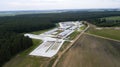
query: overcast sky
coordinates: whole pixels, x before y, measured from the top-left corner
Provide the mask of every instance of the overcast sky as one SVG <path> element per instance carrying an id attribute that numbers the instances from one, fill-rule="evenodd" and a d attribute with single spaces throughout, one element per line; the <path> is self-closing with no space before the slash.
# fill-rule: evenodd
<path id="1" fill-rule="evenodd" d="M 120 0 L 1 0 L 0 3 L 0 11 L 13 10 L 46 10 L 61 9 L 84 9 L 99 8 L 120 8 Z"/>

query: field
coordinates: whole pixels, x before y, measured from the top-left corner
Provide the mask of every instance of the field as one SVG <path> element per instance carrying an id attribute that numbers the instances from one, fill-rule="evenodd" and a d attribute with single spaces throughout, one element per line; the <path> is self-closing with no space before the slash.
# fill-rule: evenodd
<path id="1" fill-rule="evenodd" d="M 25 56 L 24 57 L 20 56 L 17 56 L 14 58 L 4 66 L 2 67 L 48 67 L 44 65 L 47 65 L 47 63 L 48 63 L 50 59 L 48 58 L 39 57 Z M 45 63 L 46 64 L 44 64 L 44 63 Z"/>
<path id="2" fill-rule="evenodd" d="M 120 40 L 120 29 L 110 28 L 102 28 L 98 30 L 98 29 L 93 28 L 89 30 L 88 33 L 89 33 L 101 36 L 113 39 Z"/>
<path id="3" fill-rule="evenodd" d="M 57 67 L 120 67 L 120 43 L 118 42 L 107 40 L 91 36 L 90 36 L 86 34 L 84 34 L 72 47 L 67 53 L 62 56 L 64 57 L 62 57 L 57 65 Z"/>

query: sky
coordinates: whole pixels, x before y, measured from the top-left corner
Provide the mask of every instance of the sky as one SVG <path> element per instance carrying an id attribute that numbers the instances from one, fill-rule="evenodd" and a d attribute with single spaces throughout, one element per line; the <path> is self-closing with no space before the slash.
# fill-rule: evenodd
<path id="1" fill-rule="evenodd" d="M 11 11 L 18 10 L 52 10 L 67 9 L 89 9 L 104 8 L 120 8 L 120 0 L 1 0 L 0 3 L 0 11 L 9 11 L 13 10 Z"/>

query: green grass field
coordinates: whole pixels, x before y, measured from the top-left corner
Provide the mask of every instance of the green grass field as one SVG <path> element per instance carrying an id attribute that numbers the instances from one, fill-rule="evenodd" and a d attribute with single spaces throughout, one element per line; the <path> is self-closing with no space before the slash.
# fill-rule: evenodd
<path id="1" fill-rule="evenodd" d="M 96 29 L 91 29 L 87 32 L 89 33 L 101 36 L 113 39 L 120 40 L 120 29 L 118 29 L 118 30 L 113 28 L 109 28 L 109 29 L 104 28 L 100 30 Z"/>

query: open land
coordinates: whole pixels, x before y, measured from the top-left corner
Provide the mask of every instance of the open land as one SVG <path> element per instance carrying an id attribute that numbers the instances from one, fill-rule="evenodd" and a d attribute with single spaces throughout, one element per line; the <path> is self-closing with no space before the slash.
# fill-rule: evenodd
<path id="1" fill-rule="evenodd" d="M 91 26 L 91 28 L 86 32 L 89 34 L 85 34 L 80 37 L 66 53 L 64 53 L 64 55 L 59 58 L 61 59 L 57 62 L 57 66 L 55 67 L 120 67 L 120 42 L 112 41 L 114 40 L 109 40 L 102 38 L 100 38 L 95 36 L 87 35 L 90 34 L 101 36 L 107 38 L 115 39 L 116 40 L 120 40 L 120 35 L 119 37 L 120 32 L 120 28 L 119 27 L 115 27 L 107 28 L 109 27 L 103 28 L 102 27 L 100 28 Z M 61 31 L 57 28 L 51 29 L 49 31 L 47 30 L 41 32 L 41 31 L 36 32 L 32 32 L 32 34 L 25 34 L 25 36 L 30 36 L 28 37 L 33 38 L 33 40 L 36 45 L 25 51 L 11 60 L 11 61 L 5 64 L 4 67 L 16 67 L 17 64 L 17 67 L 51 67 L 55 61 L 57 57 L 57 55 L 56 55 L 59 50 L 62 51 L 66 48 L 66 47 L 76 36 L 76 35 L 80 34 L 80 33 L 77 28 L 78 27 L 72 26 L 74 27 L 68 26 L 63 26 L 62 23 L 58 25 L 60 25 L 60 29 L 65 31 Z M 82 29 L 83 31 L 85 27 L 79 27 L 81 32 Z M 48 57 L 53 57 L 51 58 L 46 58 Z M 48 32 L 45 32 L 46 31 Z M 43 44 L 40 44 L 41 43 Z M 34 49 L 35 48 L 37 49 Z M 30 55 L 27 55 L 28 54 Z"/>
<path id="2" fill-rule="evenodd" d="M 120 42 L 117 42 L 113 41 L 100 38 L 91 36 L 86 34 L 85 33 L 82 37 L 81 36 L 70 50 L 69 48 L 69 51 L 62 56 L 64 57 L 62 57 L 57 65 L 57 67 L 120 67 Z"/>

